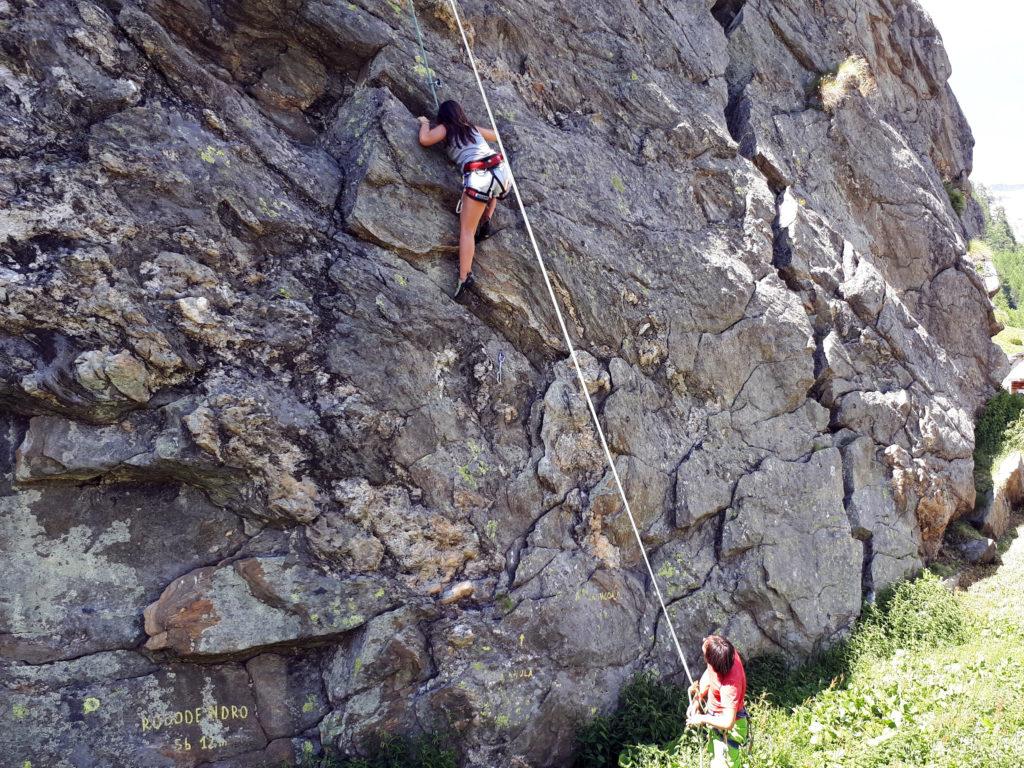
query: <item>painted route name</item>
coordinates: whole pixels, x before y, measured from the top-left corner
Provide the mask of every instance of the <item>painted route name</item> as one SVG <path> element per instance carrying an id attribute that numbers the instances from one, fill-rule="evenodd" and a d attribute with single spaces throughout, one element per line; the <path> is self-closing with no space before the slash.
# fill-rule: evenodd
<path id="1" fill-rule="evenodd" d="M 199 724 L 210 721 L 221 722 L 247 719 L 250 713 L 248 706 L 212 704 L 163 713 L 149 714 L 140 714 L 140 723 L 142 732 L 155 731 L 174 726 Z"/>

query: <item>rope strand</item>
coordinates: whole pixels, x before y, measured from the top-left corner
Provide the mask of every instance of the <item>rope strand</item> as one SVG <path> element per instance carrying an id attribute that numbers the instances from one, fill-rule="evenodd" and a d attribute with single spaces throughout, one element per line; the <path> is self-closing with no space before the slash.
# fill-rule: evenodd
<path id="1" fill-rule="evenodd" d="M 434 79 L 434 73 L 430 68 L 422 34 L 415 8 L 414 0 L 409 0 L 409 5 L 413 21 L 417 36 L 425 71 L 425 78 L 430 88 L 435 107 L 435 115 L 439 108 L 439 103 L 435 87 Z"/>
<path id="2" fill-rule="evenodd" d="M 590 396 L 578 358 L 549 277 L 547 268 L 533 232 L 514 174 L 510 169 L 510 182 L 531 244 L 560 327 L 563 338 L 570 352 L 582 392 L 587 404 L 607 462 L 611 470 L 619 495 L 622 501 L 661 609 L 665 617 L 670 635 L 688 680 L 693 684 L 693 679 L 644 545 L 606 439 L 594 404 Z M 458 10 L 456 0 L 449 0 L 492 128 L 496 135 L 500 153 L 508 158 L 474 59 Z"/>

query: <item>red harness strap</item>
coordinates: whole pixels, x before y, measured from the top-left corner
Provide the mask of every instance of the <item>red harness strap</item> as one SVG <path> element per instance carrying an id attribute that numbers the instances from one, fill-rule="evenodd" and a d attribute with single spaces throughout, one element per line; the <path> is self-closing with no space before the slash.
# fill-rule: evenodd
<path id="1" fill-rule="evenodd" d="M 494 168 L 500 165 L 504 160 L 502 154 L 497 153 L 486 158 L 466 163 L 463 167 L 463 172 L 466 173 L 479 170 L 486 170 Z"/>

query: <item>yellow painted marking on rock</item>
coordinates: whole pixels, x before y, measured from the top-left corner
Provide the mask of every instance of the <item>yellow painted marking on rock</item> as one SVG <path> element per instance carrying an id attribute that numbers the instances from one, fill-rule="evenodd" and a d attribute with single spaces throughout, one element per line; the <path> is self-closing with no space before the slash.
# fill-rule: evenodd
<path id="1" fill-rule="evenodd" d="M 139 714 L 141 732 L 155 731 L 176 726 L 200 724 L 205 720 L 214 721 L 246 720 L 251 714 L 247 705 L 231 705 L 215 703 L 210 705 L 195 706 L 191 708 L 160 713 Z"/>

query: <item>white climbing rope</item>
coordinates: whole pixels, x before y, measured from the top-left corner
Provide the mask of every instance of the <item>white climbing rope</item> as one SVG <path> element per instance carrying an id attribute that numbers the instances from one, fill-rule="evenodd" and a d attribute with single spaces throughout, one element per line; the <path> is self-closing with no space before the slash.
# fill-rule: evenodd
<path id="1" fill-rule="evenodd" d="M 570 336 L 549 277 L 547 268 L 537 242 L 513 173 L 510 167 L 510 182 L 521 214 L 564 339 L 570 352 L 582 392 L 591 414 L 604 454 L 629 520 L 674 645 L 688 680 L 693 684 L 693 678 L 677 636 L 668 610 L 649 559 L 606 439 L 594 404 L 590 396 L 574 345 Z M 456 21 L 489 119 L 502 155 L 508 158 L 489 103 L 455 0 L 449 0 Z"/>

